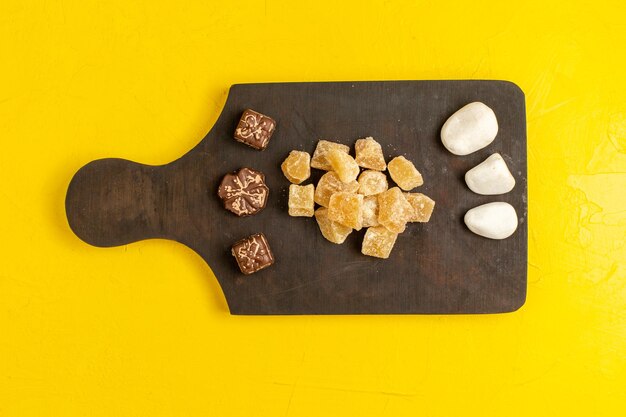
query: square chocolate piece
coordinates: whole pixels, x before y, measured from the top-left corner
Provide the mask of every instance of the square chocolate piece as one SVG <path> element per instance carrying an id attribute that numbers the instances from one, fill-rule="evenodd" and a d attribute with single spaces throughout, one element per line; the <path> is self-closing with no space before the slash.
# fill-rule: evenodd
<path id="1" fill-rule="evenodd" d="M 274 263 L 274 258 L 266 238 L 262 232 L 243 239 L 237 242 L 232 246 L 231 253 L 236 259 L 238 265 L 242 273 L 248 275 L 270 266 Z"/>
<path id="2" fill-rule="evenodd" d="M 243 113 L 235 131 L 234 137 L 237 141 L 241 142 L 258 150 L 264 150 L 267 146 L 276 126 L 276 122 L 272 118 L 247 108 Z"/>

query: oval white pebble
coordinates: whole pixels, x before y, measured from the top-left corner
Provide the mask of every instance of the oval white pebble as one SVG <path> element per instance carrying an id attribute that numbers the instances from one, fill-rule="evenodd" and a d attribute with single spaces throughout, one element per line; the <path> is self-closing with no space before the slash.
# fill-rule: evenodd
<path id="1" fill-rule="evenodd" d="M 487 146 L 495 139 L 498 131 L 498 125 L 496 117 L 492 109 L 480 102 L 474 102 L 468 104 L 460 109 L 450 116 L 444 124 L 441 130 L 441 138 L 444 146 L 452 153 L 458 155 L 467 155 Z"/>
<path id="2" fill-rule="evenodd" d="M 475 193 L 483 195 L 497 195 L 507 193 L 513 189 L 515 185 L 515 180 L 502 157 L 499 153 L 494 153 L 481 163 L 468 171 L 465 176 L 465 180 L 469 188 Z"/>
<path id="3" fill-rule="evenodd" d="M 493 202 L 470 209 L 464 217 L 465 224 L 474 233 L 487 238 L 494 239 L 504 239 L 512 235 L 518 227 L 518 218 L 515 210 L 510 204 L 503 202 Z"/>

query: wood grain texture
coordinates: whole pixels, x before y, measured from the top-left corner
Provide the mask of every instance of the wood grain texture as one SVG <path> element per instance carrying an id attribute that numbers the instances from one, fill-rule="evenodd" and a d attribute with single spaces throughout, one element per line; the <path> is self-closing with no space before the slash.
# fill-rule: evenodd
<path id="1" fill-rule="evenodd" d="M 527 185 L 526 128 L 524 94 L 516 85 L 505 81 L 395 81 L 391 82 L 246 84 L 232 86 L 225 107 L 213 128 L 199 144 L 183 157 L 164 166 L 148 166 L 120 159 L 104 159 L 91 162 L 80 169 L 70 183 L 65 206 L 70 227 L 82 240 L 96 246 L 117 246 L 148 238 L 165 238 L 181 242 L 200 254 L 221 283 L 231 314 L 437 314 L 510 312 L 519 308 L 525 302 L 527 263 Z M 293 148 L 312 153 L 319 138 L 334 140 L 353 146 L 355 139 L 371 135 L 382 144 L 387 159 L 404 154 L 423 173 L 425 185 L 415 190 L 427 194 L 437 202 L 430 223 L 409 225 L 406 232 L 400 235 L 388 261 L 362 256 L 360 247 L 364 231 L 352 233 L 344 245 L 334 245 L 322 238 L 314 218 L 292 218 L 287 215 L 288 180 L 281 173 L 280 164 Z M 438 134 L 447 117 L 470 101 L 482 101 L 496 112 L 500 128 L 496 139 L 489 147 L 464 157 L 451 155 L 442 145 Z M 224 174 L 246 166 L 265 172 L 270 194 L 266 209 L 254 216 L 239 218 L 224 209 L 217 195 L 217 187 Z M 500 242 L 471 234 L 462 221 L 467 209 L 492 201 L 507 201 L 516 208 L 520 226 L 513 236 Z M 502 154 L 517 182 L 513 191 L 502 196 L 482 196 L 472 193 L 463 182 L 464 173 L 494 152 Z M 259 232 L 266 234 L 277 261 L 272 267 L 250 276 L 241 275 L 230 252 L 231 245 L 241 238 Z M 231 136 L 243 109 L 252 108 L 276 119 L 278 127 L 267 149 L 261 152 L 236 142 Z M 311 181 L 316 182 L 323 172 L 314 170 Z"/>

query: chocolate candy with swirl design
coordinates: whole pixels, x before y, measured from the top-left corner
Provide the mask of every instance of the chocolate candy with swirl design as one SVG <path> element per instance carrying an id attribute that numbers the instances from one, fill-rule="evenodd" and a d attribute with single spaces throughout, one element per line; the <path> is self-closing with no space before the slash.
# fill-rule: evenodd
<path id="1" fill-rule="evenodd" d="M 267 116 L 250 109 L 246 109 L 243 113 L 239 122 L 235 130 L 234 138 L 238 141 L 241 142 L 258 150 L 264 150 L 267 146 L 272 135 L 276 127 L 276 121 Z"/>
<path id="2" fill-rule="evenodd" d="M 235 257 L 241 272 L 247 275 L 254 273 L 271 265 L 274 263 L 274 257 L 270 248 L 267 240 L 263 233 L 259 233 L 240 240 L 232 246 L 231 253 Z"/>
<path id="3" fill-rule="evenodd" d="M 254 215 L 265 207 L 269 193 L 269 189 L 265 183 L 265 177 L 263 173 L 250 168 L 242 168 L 236 172 L 225 175 L 218 189 L 218 196 L 223 200 L 225 208 L 238 216 L 245 216 Z"/>

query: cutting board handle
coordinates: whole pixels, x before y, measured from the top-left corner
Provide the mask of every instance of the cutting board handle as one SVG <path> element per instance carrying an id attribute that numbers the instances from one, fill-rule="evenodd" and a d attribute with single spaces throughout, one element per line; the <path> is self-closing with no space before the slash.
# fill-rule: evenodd
<path id="1" fill-rule="evenodd" d="M 168 195 L 170 190 L 166 167 L 144 165 L 122 159 L 107 158 L 93 161 L 82 167 L 74 176 L 69 185 L 66 197 L 66 212 L 69 225 L 76 235 L 89 244 L 101 247 L 118 246 L 149 238 L 157 238 L 163 236 L 167 224 L 165 216 L 168 211 L 166 202 L 171 200 Z"/>

